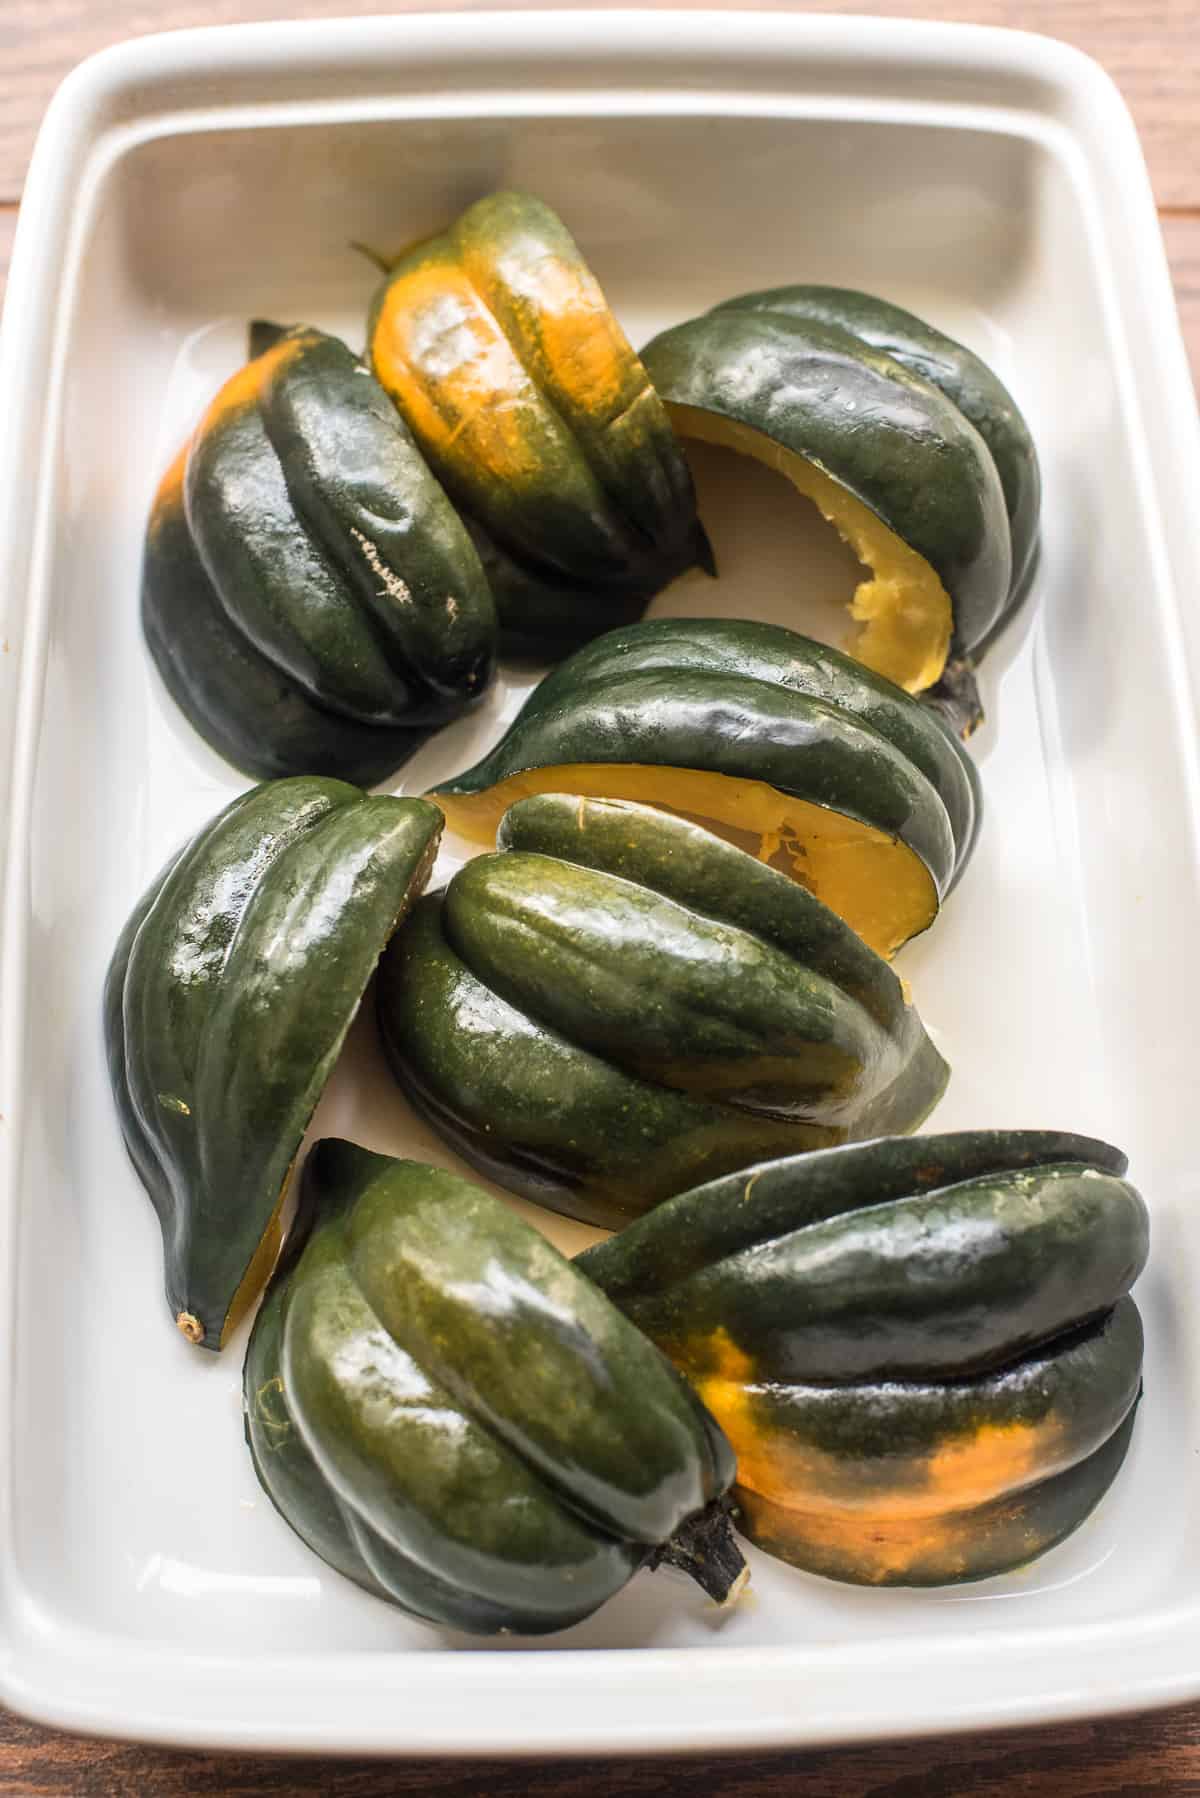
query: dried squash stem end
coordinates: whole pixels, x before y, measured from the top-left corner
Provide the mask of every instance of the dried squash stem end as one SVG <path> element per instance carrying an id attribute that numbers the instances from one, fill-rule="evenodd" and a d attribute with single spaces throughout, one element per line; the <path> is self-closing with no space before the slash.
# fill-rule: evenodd
<path id="1" fill-rule="evenodd" d="M 733 1531 L 728 1499 L 714 1499 L 700 1512 L 685 1522 L 668 1542 L 653 1552 L 648 1564 L 651 1569 L 667 1564 L 688 1574 L 715 1603 L 723 1607 L 732 1606 L 746 1588 L 750 1575 Z"/>

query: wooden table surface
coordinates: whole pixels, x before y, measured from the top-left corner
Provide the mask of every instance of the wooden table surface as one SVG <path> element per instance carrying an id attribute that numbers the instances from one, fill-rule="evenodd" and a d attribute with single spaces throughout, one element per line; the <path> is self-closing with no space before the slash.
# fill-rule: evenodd
<path id="1" fill-rule="evenodd" d="M 591 1798 L 605 1793 L 637 1798 L 760 1798 L 787 1790 L 825 1798 L 988 1798 L 1015 1792 L 1026 1798 L 1092 1798 L 1099 1794 L 1200 1793 L 1200 1711 L 1199 1707 L 1099 1724 L 800 1754 L 693 1759 L 515 1763 L 318 1761 L 171 1752 L 65 1736 L 0 1712 L 0 1794 L 205 1795 L 289 1794 L 301 1798 L 383 1798 L 384 1794 L 422 1794 L 429 1798 Z M 1029 0 L 1019 8 L 1004 0 L 878 0 L 860 7 L 796 2 L 779 10 L 889 14 L 1019 26 L 1063 38 L 1095 56 L 1115 77 L 1132 109 L 1149 163 L 1194 375 L 1200 372 L 1200 0 Z M 246 20 L 404 11 L 402 0 L 287 0 L 273 6 L 254 0 L 0 0 L 0 286 L 7 267 L 24 174 L 40 115 L 61 75 L 86 54 L 125 37 L 156 30 Z M 423 0 L 419 10 L 440 10 L 437 0 Z"/>

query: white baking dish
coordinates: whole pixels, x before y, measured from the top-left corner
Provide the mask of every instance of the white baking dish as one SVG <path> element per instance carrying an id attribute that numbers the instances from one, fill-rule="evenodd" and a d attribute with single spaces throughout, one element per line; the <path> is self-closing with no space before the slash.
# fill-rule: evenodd
<path id="1" fill-rule="evenodd" d="M 1192 1133 L 1200 991 L 1196 838 L 1200 439 L 1149 189 L 1131 123 L 1108 79 L 1082 56 L 1044 39 L 964 27 L 747 14 L 609 13 L 422 17 L 237 28 L 147 40 L 101 55 L 72 76 L 50 110 L 28 184 L 5 313 L 0 493 L 1 779 L 11 775 L 3 952 L 1 1407 L 2 1698 L 51 1723 L 187 1743 L 421 1753 L 640 1751 L 800 1743 L 1060 1718 L 1183 1699 L 1200 1693 L 1199 1175 Z M 841 1589 L 755 1556 L 753 1599 L 724 1617 L 670 1575 L 644 1576 L 596 1618 L 555 1641 L 484 1646 L 419 1627 L 323 1571 L 259 1493 L 240 1436 L 240 1340 L 218 1361 L 183 1344 L 160 1298 L 157 1227 L 122 1150 L 103 1072 L 97 1002 L 106 955 L 132 902 L 178 840 L 245 784 L 194 737 L 154 680 L 138 634 L 136 595 L 142 526 L 157 474 L 201 404 L 242 357 L 247 317 L 307 318 L 359 341 L 372 274 L 348 240 L 398 246 L 498 184 L 533 186 L 566 216 L 635 340 L 732 292 L 796 278 L 864 286 L 916 307 L 990 356 L 1029 412 L 1046 471 L 1045 545 L 1034 603 L 985 671 L 990 724 L 976 740 L 989 808 L 979 854 L 942 920 L 901 962 L 956 1072 L 937 1125 L 1055 1125 L 1105 1135 L 1125 1146 L 1154 1213 L 1153 1265 L 1140 1290 L 1149 1333 L 1146 1397 L 1127 1471 L 1078 1536 L 1023 1573 L 973 1587 L 921 1594 Z M 699 474 L 725 577 L 688 577 L 656 609 L 746 612 L 828 629 L 833 611 L 798 600 L 805 583 L 850 589 L 846 561 L 783 489 L 709 451 Z M 318 1120 L 378 1146 L 454 1161 L 409 1115 L 380 1068 L 365 1018 Z M 409 791 L 473 758 L 519 694 L 502 684 L 486 719 L 450 730 L 405 772 Z"/>

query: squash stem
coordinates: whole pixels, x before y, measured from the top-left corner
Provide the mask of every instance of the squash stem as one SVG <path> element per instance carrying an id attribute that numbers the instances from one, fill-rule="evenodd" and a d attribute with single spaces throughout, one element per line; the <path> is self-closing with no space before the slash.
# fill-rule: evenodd
<path id="1" fill-rule="evenodd" d="M 255 359 L 272 348 L 293 327 L 279 324 L 273 321 L 261 319 L 252 319 L 248 327 L 248 348 L 250 360 Z"/>
<path id="2" fill-rule="evenodd" d="M 984 720 L 984 713 L 972 662 L 959 658 L 948 660 L 939 681 L 918 696 L 920 702 L 939 715 L 952 732 L 965 742 Z"/>
<path id="3" fill-rule="evenodd" d="M 716 579 L 718 571 L 715 554 L 709 536 L 701 523 L 697 519 L 695 527 L 695 563 L 708 577 Z"/>
<path id="4" fill-rule="evenodd" d="M 688 1574 L 718 1605 L 733 1604 L 749 1582 L 749 1572 L 735 1537 L 727 1501 L 717 1498 L 682 1525 L 668 1542 L 653 1552 L 648 1564 L 652 1569 L 664 1564 L 675 1567 Z"/>
<path id="5" fill-rule="evenodd" d="M 399 257 L 388 257 L 366 244 L 356 240 L 351 240 L 348 247 L 363 256 L 379 271 L 384 275 L 388 275 Z"/>

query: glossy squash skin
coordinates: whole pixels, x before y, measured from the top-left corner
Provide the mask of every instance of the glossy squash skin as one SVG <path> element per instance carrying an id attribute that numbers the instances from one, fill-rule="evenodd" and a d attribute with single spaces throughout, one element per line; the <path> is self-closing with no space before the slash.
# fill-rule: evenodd
<path id="1" fill-rule="evenodd" d="M 741 1565 L 719 1500 L 733 1479 L 733 1457 L 722 1434 L 666 1360 L 572 1265 L 501 1203 L 445 1171 L 326 1139 L 308 1157 L 298 1221 L 256 1322 L 244 1368 L 246 1438 L 261 1482 L 285 1520 L 324 1560 L 368 1590 L 422 1619 L 480 1633 L 553 1631 L 585 1618 L 622 1587 L 639 1568 L 673 1556 L 671 1538 L 707 1536 L 711 1559 L 692 1570 L 722 1596 Z"/>
<path id="2" fill-rule="evenodd" d="M 1141 1386 L 1142 1330 L 1129 1290 L 1144 1265 L 1149 1241 L 1146 1207 L 1124 1179 L 1125 1156 L 1093 1139 L 1046 1131 L 984 1131 L 877 1141 L 770 1163 L 685 1194 L 577 1259 L 579 1264 L 683 1370 L 725 1428 L 737 1452 L 740 1526 L 756 1543 L 799 1567 L 856 1583 L 925 1585 L 986 1577 L 1031 1559 L 1077 1527 L 1106 1490 L 1125 1456 Z"/>
<path id="3" fill-rule="evenodd" d="M 962 746 L 927 707 L 847 656 L 784 628 L 735 620 L 661 618 L 615 630 L 578 651 L 537 686 L 500 742 L 480 763 L 433 791 L 454 831 L 489 846 L 506 806 L 528 793 L 548 790 L 644 801 L 695 818 L 808 886 L 885 956 L 928 925 L 969 860 L 982 810 L 977 772 Z"/>
<path id="4" fill-rule="evenodd" d="M 1010 527 L 1012 568 L 1008 600 L 988 640 L 1007 622 L 1026 591 L 1036 558 L 1041 502 L 1041 478 L 1035 444 L 1027 424 L 1010 392 L 983 359 L 960 343 L 905 309 L 869 293 L 823 285 L 791 285 L 738 296 L 719 305 L 714 311 L 763 312 L 830 325 L 846 331 L 937 387 L 973 425 L 988 447 L 1001 482 Z M 974 647 L 977 660 L 983 646 Z"/>
<path id="5" fill-rule="evenodd" d="M 238 797 L 189 843 L 148 891 L 123 930 L 107 974 L 104 1005 L 109 1074 L 126 1145 L 162 1226 L 167 1298 L 172 1316 L 190 1341 L 218 1350 L 264 1282 L 278 1252 L 280 1208 L 301 1139 L 385 943 L 429 876 L 441 831 L 440 813 L 424 800 L 369 797 L 347 784 L 316 776 L 264 784 Z"/>
<path id="6" fill-rule="evenodd" d="M 659 335 L 642 354 L 678 432 L 753 455 L 787 476 L 832 522 L 873 575 L 858 587 L 850 612 L 857 626 L 848 647 L 855 656 L 911 692 L 923 692 L 940 680 L 949 658 L 967 657 L 994 627 L 1010 596 L 1012 549 L 1004 491 L 990 451 L 975 427 L 937 385 L 843 326 L 812 316 L 724 307 Z"/>
<path id="7" fill-rule="evenodd" d="M 784 1153 L 917 1125 L 940 1096 L 949 1073 L 894 974 L 837 917 L 801 887 L 693 824 L 642 806 L 543 793 L 512 807 L 502 826 L 500 854 L 476 858 L 418 908 L 383 960 L 377 991 L 382 1038 L 393 1070 L 411 1099 L 468 1161 L 511 1189 L 587 1222 L 613 1228 L 702 1179 Z"/>
<path id="8" fill-rule="evenodd" d="M 470 536 L 377 382 L 339 340 L 304 327 L 282 333 L 224 386 L 162 482 L 149 519 L 141 605 L 147 643 L 168 689 L 192 724 L 220 755 L 259 778 L 319 772 L 371 785 L 393 772 L 439 726 L 481 698 L 493 673 L 497 631 L 492 593 Z"/>
<path id="9" fill-rule="evenodd" d="M 653 593 L 692 565 L 711 566 L 711 553 L 696 517 L 691 475 L 660 401 L 569 233 L 549 207 L 529 194 L 499 191 L 470 206 L 447 230 L 410 248 L 393 264 L 373 304 L 368 330 L 370 362 L 438 475 L 478 535 L 510 646 L 545 657 L 556 656 L 611 626 L 637 616 Z"/>

